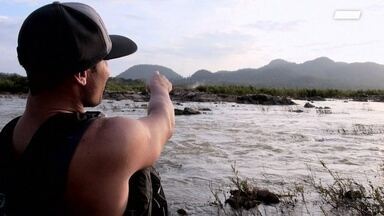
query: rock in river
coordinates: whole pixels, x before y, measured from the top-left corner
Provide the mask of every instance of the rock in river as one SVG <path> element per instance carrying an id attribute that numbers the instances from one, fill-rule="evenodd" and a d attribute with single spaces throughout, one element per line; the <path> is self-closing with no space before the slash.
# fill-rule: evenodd
<path id="1" fill-rule="evenodd" d="M 276 204 L 280 202 L 278 195 L 269 191 L 270 190 L 263 189 L 253 188 L 255 189 L 241 190 L 231 190 L 230 193 L 230 197 L 224 202 L 229 204 L 233 209 L 238 209 L 243 208 L 248 210 L 255 207 L 261 203 L 263 203 L 266 205 L 271 205 Z"/>
<path id="2" fill-rule="evenodd" d="M 292 100 L 285 97 L 271 96 L 272 95 L 262 94 L 249 94 L 251 95 L 239 96 L 238 95 L 236 103 L 247 104 L 251 104 L 270 105 L 295 105 L 295 104 Z"/>
<path id="3" fill-rule="evenodd" d="M 316 107 L 312 104 L 308 102 L 304 105 L 304 108 L 313 108 Z"/>
<path id="4" fill-rule="evenodd" d="M 189 107 L 185 107 L 183 110 L 179 109 L 174 109 L 175 115 L 192 115 L 201 114 L 201 112 L 195 109 Z"/>

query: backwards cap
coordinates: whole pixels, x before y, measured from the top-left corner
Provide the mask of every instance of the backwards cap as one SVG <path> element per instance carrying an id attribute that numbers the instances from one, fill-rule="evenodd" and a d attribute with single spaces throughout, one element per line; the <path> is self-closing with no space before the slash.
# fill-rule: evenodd
<path id="1" fill-rule="evenodd" d="M 47 75 L 53 72 L 63 74 L 74 73 L 83 71 L 93 66 L 101 60 L 105 60 L 122 57 L 134 53 L 137 49 L 136 44 L 131 40 L 123 36 L 115 35 L 108 35 L 107 31 L 102 20 L 96 11 L 89 6 L 81 3 L 64 3 L 54 2 L 54 3 L 46 5 L 34 11 L 27 17 L 22 26 L 19 33 L 17 50 L 19 62 L 26 70 L 29 77 Z"/>

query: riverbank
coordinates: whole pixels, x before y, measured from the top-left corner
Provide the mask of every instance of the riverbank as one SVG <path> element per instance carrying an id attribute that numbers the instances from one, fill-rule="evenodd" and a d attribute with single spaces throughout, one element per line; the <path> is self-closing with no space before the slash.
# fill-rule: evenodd
<path id="1" fill-rule="evenodd" d="M 242 93 L 234 91 L 235 92 L 222 93 L 225 91 L 217 91 L 217 93 L 208 89 L 204 90 L 201 88 L 192 89 L 182 88 L 175 88 L 170 94 L 173 101 L 184 102 L 232 102 L 246 104 L 278 105 L 291 105 L 295 104 L 290 100 L 324 101 L 326 98 L 330 98 L 342 100 L 349 100 L 363 102 L 371 101 L 376 102 L 384 102 L 384 94 L 367 94 L 370 92 L 352 93 L 346 93 L 341 91 L 336 94 L 327 94 L 321 91 L 310 94 L 298 94 L 299 90 L 287 90 L 284 92 L 273 91 L 273 89 L 263 91 L 245 92 Z M 125 91 L 121 92 L 115 91 L 106 91 L 104 95 L 104 99 L 117 100 L 124 100 L 126 99 L 138 102 L 144 102 L 149 100 L 149 94 L 145 92 Z M 320 95 L 329 96 L 325 97 Z"/>
<path id="2" fill-rule="evenodd" d="M 274 96 L 269 95 L 265 94 L 252 94 L 240 96 L 224 94 L 217 94 L 202 92 L 194 90 L 176 89 L 171 92 L 170 94 L 172 101 L 179 102 L 230 102 L 244 104 L 250 104 L 273 105 L 294 105 L 295 103 L 290 99 L 286 97 Z M 136 102 L 148 102 L 151 96 L 146 92 L 124 91 L 105 91 L 103 98 L 109 100 L 121 101 L 122 100 L 130 100 Z M 0 93 L 0 98 L 10 98 L 15 97 L 24 99 L 27 98 L 27 94 L 23 93 L 18 94 L 4 93 Z"/>
<path id="3" fill-rule="evenodd" d="M 262 93 L 255 93 L 241 94 L 237 92 L 225 93 L 214 93 L 208 90 L 203 91 L 200 89 L 175 88 L 170 94 L 172 100 L 176 102 L 229 102 L 243 104 L 277 105 L 292 105 L 296 104 L 292 100 L 321 101 L 325 101 L 327 98 L 350 101 L 349 100 L 361 102 L 366 102 L 370 101 L 375 102 L 384 102 L 384 95 L 378 94 L 349 94 L 352 96 L 342 96 L 348 94 L 337 94 L 332 97 L 324 97 L 314 94 L 314 96 L 303 96 L 290 92 L 288 92 L 296 96 L 286 96 L 287 92 L 259 91 L 262 92 L 267 92 L 272 94 Z M 145 91 L 104 91 L 104 99 L 120 101 L 123 100 L 131 100 L 135 102 L 149 102 L 150 94 Z M 10 97 L 26 98 L 28 94 L 22 93 L 0 93 L 0 98 L 12 98 Z"/>

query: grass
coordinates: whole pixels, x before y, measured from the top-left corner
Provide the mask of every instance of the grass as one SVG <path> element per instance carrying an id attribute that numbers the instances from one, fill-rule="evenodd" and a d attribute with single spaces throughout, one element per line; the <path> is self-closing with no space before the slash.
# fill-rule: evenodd
<path id="1" fill-rule="evenodd" d="M 252 193 L 256 190 L 266 190 L 258 188 L 256 183 L 247 178 L 242 178 L 236 168 L 236 164 L 232 165 L 233 176 L 230 179 L 230 185 L 224 189 L 221 187 L 213 188 L 211 183 L 210 186 L 214 201 L 212 203 L 216 208 L 217 215 L 316 215 L 321 214 L 326 215 L 354 215 L 363 216 L 384 215 L 384 187 L 369 180 L 364 183 L 362 183 L 353 178 L 344 176 L 335 171 L 331 170 L 323 161 L 319 161 L 322 174 L 327 174 L 331 180 L 325 183 L 322 178 L 317 177 L 312 168 L 308 166 L 309 175 L 301 181 L 290 184 L 283 184 L 280 193 L 274 193 L 279 199 L 279 203 L 264 203 L 258 199 L 251 207 L 246 205 L 255 200 L 235 200 L 240 202 L 232 204 L 227 201 L 233 199 L 233 191 L 240 193 L 247 194 Z M 379 169 L 380 174 L 379 177 L 383 178 L 384 164 Z M 276 211 L 266 211 L 265 207 L 271 205 Z M 247 195 L 242 197 L 249 198 Z M 269 185 L 272 187 L 276 185 Z"/>
<path id="2" fill-rule="evenodd" d="M 146 86 L 144 81 L 140 80 L 130 80 L 118 78 L 109 78 L 107 82 L 106 89 L 106 91 L 113 92 L 126 92 L 131 91 L 138 92 L 142 92 L 146 90 Z"/>
<path id="3" fill-rule="evenodd" d="M 330 89 L 318 89 L 294 88 L 290 89 L 284 88 L 258 88 L 254 86 L 228 85 L 209 85 L 205 86 L 198 86 L 196 89 L 197 91 L 218 94 L 242 95 L 251 94 L 266 94 L 274 96 L 284 96 L 288 97 L 301 99 L 308 98 L 308 99 L 315 98 L 354 98 L 358 99 L 384 95 L 384 90 L 380 89 L 360 90 L 352 90 Z"/>
<path id="4" fill-rule="evenodd" d="M 369 180 L 366 185 L 352 178 L 342 176 L 338 173 L 332 170 L 322 161 L 320 161 L 322 168 L 332 177 L 333 181 L 331 184 L 325 184 L 320 179 L 316 179 L 313 174 L 310 176 L 309 181 L 310 186 L 312 186 L 321 199 L 322 203 L 328 207 L 335 213 L 341 212 L 350 215 L 360 215 L 364 216 L 375 215 L 384 215 L 384 190 L 383 186 L 374 184 Z M 322 209 L 326 209 L 322 205 Z"/>

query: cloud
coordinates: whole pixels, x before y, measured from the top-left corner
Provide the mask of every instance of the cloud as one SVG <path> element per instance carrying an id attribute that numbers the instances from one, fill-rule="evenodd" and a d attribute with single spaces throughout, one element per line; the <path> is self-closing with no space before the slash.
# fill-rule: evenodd
<path id="1" fill-rule="evenodd" d="M 0 15 L 0 38 L 1 38 L 0 42 L 3 43 L 9 42 L 17 38 L 18 31 L 21 25 L 21 20 L 17 19 L 17 18 Z"/>
<path id="2" fill-rule="evenodd" d="M 20 23 L 21 25 L 21 21 L 18 19 L 17 18 L 4 15 L 0 15 L 0 27 L 4 28 L 4 27 L 8 28 L 17 27 Z M 2 29 L 0 29 L 0 31 L 5 31 Z"/>
<path id="3" fill-rule="evenodd" d="M 133 14 L 128 14 L 128 13 L 123 16 L 129 20 L 135 20 L 139 21 L 141 20 L 145 20 L 145 19 L 144 17 L 131 13 Z"/>
<path id="4" fill-rule="evenodd" d="M 3 23 L 8 21 L 9 19 L 9 17 L 5 16 L 1 16 L 0 14 L 0 23 Z"/>
<path id="5" fill-rule="evenodd" d="M 364 46 L 377 45 L 383 42 L 378 40 L 373 40 L 371 41 L 367 41 L 356 43 L 343 43 L 335 45 L 332 45 L 320 47 L 313 49 L 314 50 L 326 50 L 343 49 L 348 48 L 359 47 Z"/>
<path id="6" fill-rule="evenodd" d="M 20 4 L 24 5 L 26 4 L 35 5 L 39 3 L 43 3 L 46 1 L 36 0 L 0 0 L 0 3 L 5 4 L 3 3 L 10 4 Z"/>
<path id="7" fill-rule="evenodd" d="M 19 66 L 17 58 L 16 48 L 17 44 L 17 37 L 21 22 L 18 18 L 0 15 L 0 51 L 1 55 L 0 60 L 0 72 L 10 72 L 15 73 L 15 72 L 23 74 L 23 69 Z"/>
<path id="8" fill-rule="evenodd" d="M 382 3 L 375 3 L 377 4 L 373 4 L 366 7 L 367 10 L 381 12 L 384 10 L 384 4 Z"/>
<path id="9" fill-rule="evenodd" d="M 322 47 L 326 45 L 328 45 L 328 43 L 324 42 L 315 42 L 311 43 L 307 43 L 303 44 L 295 45 L 296 48 L 301 48 L 316 47 Z"/>
<path id="10" fill-rule="evenodd" d="M 261 21 L 263 20 L 260 20 L 255 23 L 246 25 L 246 27 L 256 28 L 257 29 L 265 31 L 292 31 L 297 29 L 304 21 L 302 20 L 297 20 L 285 22 L 279 22 L 267 20 Z"/>
<path id="11" fill-rule="evenodd" d="M 253 45 L 258 43 L 254 36 L 233 31 L 235 32 L 213 32 L 197 34 L 192 36 L 184 36 L 177 42 L 160 47 L 153 47 L 149 49 L 142 51 L 149 53 L 160 53 L 163 55 L 178 57 L 182 57 L 192 59 L 215 59 L 225 57 L 229 55 L 243 53 L 253 49 L 259 49 Z"/>

